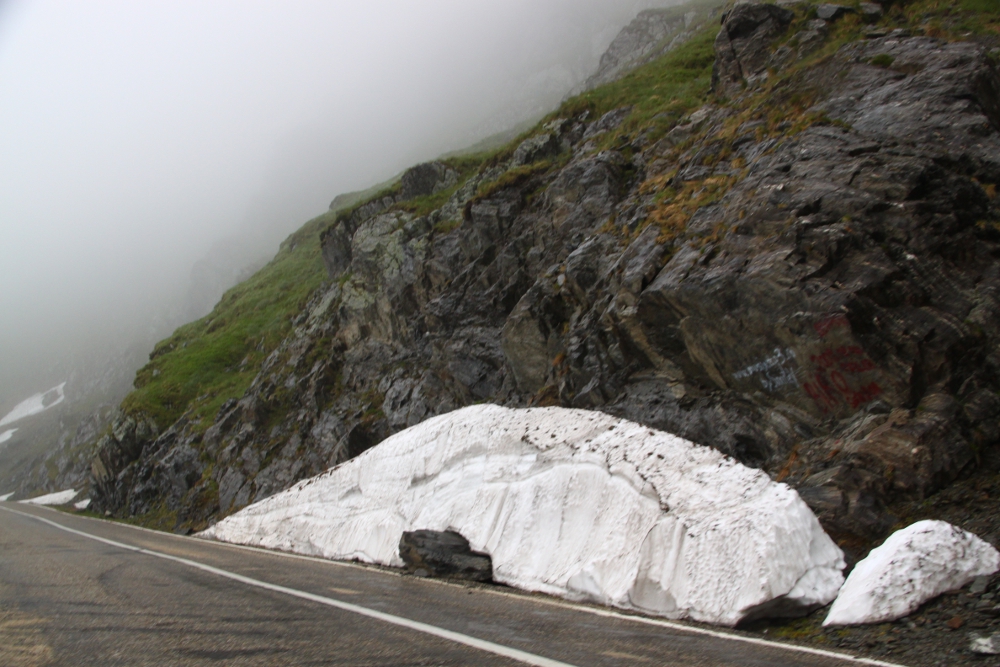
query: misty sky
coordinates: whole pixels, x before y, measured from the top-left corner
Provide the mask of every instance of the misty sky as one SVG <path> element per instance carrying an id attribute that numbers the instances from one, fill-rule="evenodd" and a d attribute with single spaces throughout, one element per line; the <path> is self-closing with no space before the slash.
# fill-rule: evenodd
<path id="1" fill-rule="evenodd" d="M 203 0 L 88 2 L 0 0 L 0 337 L 0 409 L 60 381 L 69 359 L 143 335 L 162 337 L 189 286 L 192 265 L 222 239 L 240 238 L 250 254 L 274 253 L 281 238 L 324 210 L 335 194 L 370 186 L 413 164 L 463 146 L 554 107 L 571 86 L 590 74 L 611 38 L 644 6 L 671 4 L 668 0 L 469 0 L 274 2 Z"/>

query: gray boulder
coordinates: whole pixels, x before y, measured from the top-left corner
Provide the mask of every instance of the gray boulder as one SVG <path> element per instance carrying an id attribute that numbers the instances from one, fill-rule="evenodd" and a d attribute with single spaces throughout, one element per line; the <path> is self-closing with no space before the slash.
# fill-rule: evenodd
<path id="1" fill-rule="evenodd" d="M 492 562 L 489 555 L 471 551 L 468 540 L 458 533 L 451 531 L 418 530 L 411 532 L 404 532 L 400 541 L 399 550 L 407 571 L 418 576 L 458 579 L 485 582 L 492 581 Z"/>
<path id="2" fill-rule="evenodd" d="M 553 157 L 561 152 L 562 146 L 557 136 L 551 133 L 546 133 L 527 138 L 515 149 L 512 159 L 512 166 L 516 167 L 534 163 L 547 158 Z"/>
<path id="3" fill-rule="evenodd" d="M 862 17 L 869 22 L 878 20 L 883 16 L 884 11 L 881 5 L 871 2 L 862 2 L 859 6 Z"/>
<path id="4" fill-rule="evenodd" d="M 834 21 L 838 20 L 849 13 L 853 13 L 855 9 L 845 6 L 826 3 L 817 6 L 816 11 L 818 18 L 827 21 Z"/>
<path id="5" fill-rule="evenodd" d="M 405 200 L 428 195 L 451 186 L 457 182 L 457 173 L 442 162 L 428 162 L 413 167 L 407 170 L 401 178 L 400 187 L 400 198 Z"/>

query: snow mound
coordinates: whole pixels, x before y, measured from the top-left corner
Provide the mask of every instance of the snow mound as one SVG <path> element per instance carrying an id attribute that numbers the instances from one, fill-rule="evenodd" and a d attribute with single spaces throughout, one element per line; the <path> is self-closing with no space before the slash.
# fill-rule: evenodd
<path id="1" fill-rule="evenodd" d="M 91 502 L 90 498 L 85 499 L 78 502 L 74 503 L 74 507 L 79 510 L 83 510 L 88 508 Z"/>
<path id="2" fill-rule="evenodd" d="M 15 492 L 11 492 L 3 495 L 0 495 L 0 502 L 5 501 L 6 501 L 13 496 Z"/>
<path id="3" fill-rule="evenodd" d="M 246 508 L 200 534 L 206 537 L 323 557 L 402 566 L 397 547 L 403 530 L 453 530 L 467 538 L 473 550 L 491 555 L 495 580 L 519 588 L 650 612 L 665 616 L 732 625 L 749 616 L 791 613 L 831 601 L 842 583 L 843 555 L 794 490 L 707 447 L 597 412 L 557 408 L 513 409 L 481 404 L 440 416 L 396 434 L 352 460 Z"/>
<path id="4" fill-rule="evenodd" d="M 16 428 L 12 428 L 0 433 L 0 444 L 4 443 L 10 439 L 18 429 Z"/>
<path id="5" fill-rule="evenodd" d="M 61 505 L 69 503 L 75 497 L 77 493 L 74 489 L 68 489 L 63 491 L 52 493 L 30 499 L 18 501 L 22 503 L 41 505 Z"/>
<path id="6" fill-rule="evenodd" d="M 850 625 L 890 621 L 908 615 L 925 602 L 947 591 L 960 588 L 977 576 L 992 574 L 1000 568 L 1000 555 L 995 548 L 975 535 L 943 521 L 923 520 L 893 533 L 883 544 L 870 552 L 852 571 L 831 608 L 824 625 Z"/>
<path id="7" fill-rule="evenodd" d="M 49 390 L 36 394 L 21 402 L 0 420 L 0 427 L 19 420 L 42 412 L 64 401 L 65 397 L 64 389 L 66 381 Z"/>

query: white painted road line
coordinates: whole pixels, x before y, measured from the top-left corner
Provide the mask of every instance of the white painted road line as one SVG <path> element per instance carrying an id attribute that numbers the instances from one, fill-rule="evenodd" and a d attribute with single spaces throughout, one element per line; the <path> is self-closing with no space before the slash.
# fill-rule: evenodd
<path id="1" fill-rule="evenodd" d="M 623 614 L 608 610 L 577 605 L 565 605 L 571 608 L 581 610 L 595 615 L 633 621 L 716 638 L 787 650 L 840 660 L 850 663 L 880 667 L 907 667 L 904 665 L 860 657 L 838 652 L 791 644 L 786 644 L 773 641 L 707 629 L 664 620 Z"/>
<path id="2" fill-rule="evenodd" d="M 258 580 L 187 559 L 122 543 L 76 530 L 47 519 L 0 506 L 2 510 L 39 521 L 69 533 L 119 548 L 175 562 L 252 586 L 315 602 L 399 626 L 538 667 L 576 667 L 569 664 L 427 624 L 396 616 L 338 600 Z"/>
<path id="3" fill-rule="evenodd" d="M 661 619 L 621 613 L 610 609 L 576 604 L 555 598 L 529 597 L 522 594 L 486 589 L 481 589 L 484 593 L 574 610 L 598 616 L 662 627 L 677 631 L 783 650 L 839 660 L 847 663 L 875 667 L 907 667 L 902 664 L 855 656 L 845 653 L 786 643 L 704 628 Z M 385 575 L 400 576 L 395 573 L 373 569 L 353 563 L 335 561 L 297 554 L 223 542 L 213 542 L 221 546 L 287 558 L 317 562 L 329 565 L 359 568 Z M 7 511 L 37 519 L 74 533 L 136 551 L 183 561 L 183 559 L 124 545 L 74 530 L 32 515 L 1 507 Z M 176 539 L 205 541 L 195 537 L 177 535 L 126 524 L 117 525 Z M 449 586 L 461 586 L 444 580 L 422 579 L 422 583 Z M 566 664 L 553 661 L 542 663 L 528 663 L 555 665 Z M 191 565 L 205 569 L 210 568 L 191 561 Z M 258 582 L 267 588 L 273 586 L 264 582 Z M 339 605 L 355 606 L 331 600 Z M 81 517 L 89 520 L 101 521 L 90 517 Z M 368 609 L 371 615 L 380 613 Z M 400 619 L 410 623 L 417 622 Z M 235 578 L 241 575 L 231 574 Z M 58 511 L 47 507 L 51 511 Z"/>

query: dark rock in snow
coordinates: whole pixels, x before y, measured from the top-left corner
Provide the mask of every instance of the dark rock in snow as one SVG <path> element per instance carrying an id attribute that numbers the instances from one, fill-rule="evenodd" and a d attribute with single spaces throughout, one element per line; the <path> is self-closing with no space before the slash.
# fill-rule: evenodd
<path id="1" fill-rule="evenodd" d="M 403 532 L 399 546 L 400 555 L 404 561 L 406 570 L 418 576 L 459 579 L 486 582 L 492 581 L 492 562 L 489 555 L 471 551 L 468 540 L 458 533 L 451 531 L 418 530 L 411 532 Z"/>

